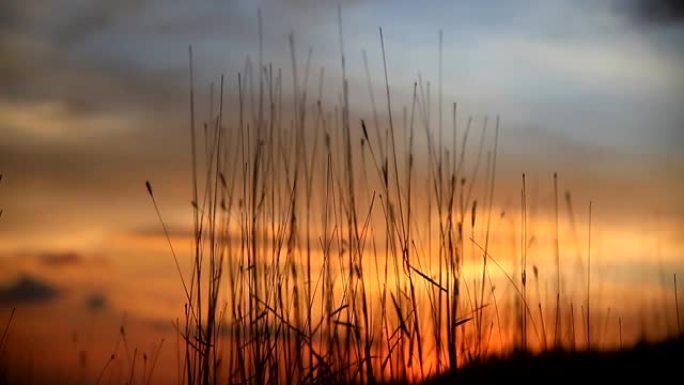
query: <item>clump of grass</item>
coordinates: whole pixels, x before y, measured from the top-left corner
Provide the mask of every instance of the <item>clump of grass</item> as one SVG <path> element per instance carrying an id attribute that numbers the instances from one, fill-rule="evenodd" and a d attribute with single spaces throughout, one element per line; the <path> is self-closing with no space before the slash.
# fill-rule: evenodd
<path id="1" fill-rule="evenodd" d="M 320 68 L 318 95 L 311 97 L 312 51 L 308 50 L 302 73 L 294 33 L 289 36 L 292 93 L 284 99 L 284 70 L 264 61 L 262 21 L 258 13 L 259 51 L 256 63 L 249 57 L 237 78 L 237 106 L 234 114 L 224 114 L 224 75 L 219 78 L 218 105 L 214 106 L 214 86 L 210 88 L 209 115 L 200 126 L 196 115 L 193 54 L 189 47 L 189 91 L 193 240 L 189 267 L 175 250 L 150 182 L 145 185 L 165 234 L 182 286 L 185 303 L 183 317 L 177 321 L 179 383 L 208 385 L 220 382 L 266 384 L 412 382 L 485 359 L 493 349 L 492 337 L 496 326 L 500 354 L 514 346 L 522 350 L 564 347 L 564 332 L 570 336 L 569 348 L 576 349 L 574 306 L 569 294 L 570 322 L 561 323 L 562 313 L 559 231 L 558 176 L 553 177 L 555 220 L 555 311 L 552 343 L 548 343 L 537 265 L 533 265 L 540 332 L 530 307 L 527 283 L 528 253 L 534 236 L 529 233 L 527 179 L 523 173 L 520 194 L 520 250 L 508 256 L 515 272 L 511 274 L 491 250 L 490 239 L 493 231 L 500 119 L 497 115 L 493 138 L 488 133 L 488 117 L 483 118 L 474 164 L 466 156 L 471 128 L 480 121 L 469 115 L 463 133 L 459 132 L 457 103 L 452 103 L 452 133 L 445 132 L 443 123 L 442 36 L 439 32 L 437 106 L 432 105 L 431 84 L 420 76 L 414 83 L 410 106 L 402 106 L 403 120 L 397 120 L 383 29 L 378 29 L 386 106 L 384 120 L 377 109 L 367 52 L 363 57 L 372 118 L 351 110 L 342 17 L 338 9 L 340 68 L 338 103 L 329 103 L 324 97 L 324 68 Z M 590 309 L 590 237 L 587 262 L 586 347 L 591 350 Z M 504 285 L 495 286 L 497 272 L 503 276 Z M 566 192 L 567 209 L 572 216 L 571 198 Z M 503 309 L 511 309 L 515 313 L 507 320 Z M 492 148 L 485 152 L 487 139 L 494 139 Z"/>

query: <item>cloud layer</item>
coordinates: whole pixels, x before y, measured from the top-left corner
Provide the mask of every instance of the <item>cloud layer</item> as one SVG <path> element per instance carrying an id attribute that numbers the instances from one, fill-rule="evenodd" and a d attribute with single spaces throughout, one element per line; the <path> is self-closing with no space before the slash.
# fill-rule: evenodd
<path id="1" fill-rule="evenodd" d="M 521 171 L 542 178 L 557 170 L 578 192 L 602 202 L 611 214 L 628 214 L 624 221 L 637 221 L 642 214 L 658 212 L 684 223 L 684 199 L 672 192 L 681 190 L 684 135 L 684 63 L 681 7 L 675 1 L 527 1 L 517 2 L 439 1 L 421 5 L 407 1 L 344 2 L 343 11 L 344 42 L 354 118 L 371 118 L 362 51 L 367 53 L 376 103 L 384 100 L 378 26 L 383 26 L 395 112 L 410 104 L 412 85 L 419 77 L 432 82 L 433 101 L 437 76 L 437 31 L 444 30 L 444 104 L 458 101 L 463 121 L 471 113 L 479 123 L 485 114 L 502 116 L 501 156 L 502 178 L 497 194 L 504 201 L 518 192 L 516 182 Z M 0 193 L 0 205 L 3 209 L 0 251 L 17 251 L 35 246 L 48 250 L 95 250 L 111 246 L 113 235 L 157 226 L 143 183 L 153 181 L 164 213 L 172 225 L 186 226 L 189 211 L 188 44 L 194 44 L 198 116 L 208 115 L 209 85 L 225 74 L 226 121 L 236 120 L 237 72 L 244 72 L 247 56 L 253 64 L 259 59 L 257 6 L 249 1 L 187 3 L 158 0 L 137 1 L 30 0 L 3 2 L 0 8 L 0 170 L 5 176 Z M 301 76 L 309 47 L 312 53 L 310 92 L 317 93 L 318 74 L 324 69 L 322 97 L 329 107 L 337 102 L 341 83 L 336 4 L 310 0 L 262 2 L 264 61 L 282 69 L 284 104 L 289 105 L 292 85 L 288 36 L 293 31 Z"/>

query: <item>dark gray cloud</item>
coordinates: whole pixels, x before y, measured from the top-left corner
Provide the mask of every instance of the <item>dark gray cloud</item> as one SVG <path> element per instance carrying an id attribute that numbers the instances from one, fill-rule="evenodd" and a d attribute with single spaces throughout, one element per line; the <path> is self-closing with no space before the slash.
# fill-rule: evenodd
<path id="1" fill-rule="evenodd" d="M 120 63 L 107 63 L 91 58 L 81 58 L 78 54 L 44 43 L 24 44 L 23 38 L 16 37 L 0 42 L 0 51 L 4 51 L 0 58 L 0 96 L 16 101 L 58 101 L 67 108 L 68 113 L 76 117 L 84 117 L 97 113 L 110 115 L 129 116 L 145 109 L 149 112 L 178 108 L 178 102 L 184 102 L 185 77 L 167 69 L 137 70 Z M 179 58 L 183 55 L 183 48 L 179 46 Z"/>
<path id="2" fill-rule="evenodd" d="M 125 16 L 139 12 L 149 1 L 145 0 L 123 0 L 115 2 L 104 0 L 85 1 L 79 0 L 25 0 L 21 1 L 7 1 L 0 5 L 0 31 L 27 35 L 40 36 L 49 40 L 53 43 L 67 45 L 79 42 L 109 27 Z"/>
<path id="3" fill-rule="evenodd" d="M 617 5 L 619 7 L 631 17 L 634 21 L 645 24 L 679 24 L 684 22 L 684 1 L 680 0 L 629 0 L 625 2 L 618 2 Z"/>
<path id="4" fill-rule="evenodd" d="M 55 36 L 57 41 L 66 44 L 72 44 L 90 36 L 93 34 L 105 29 L 117 21 L 117 19 L 139 11 L 148 2 L 144 0 L 130 0 L 114 1 L 101 0 L 99 1 L 89 1 L 78 4 L 73 8 L 68 23 L 65 23 L 57 32 Z"/>
<path id="5" fill-rule="evenodd" d="M 174 85 L 179 82 L 183 84 L 184 78 L 166 68 L 140 69 L 132 62 L 137 55 L 118 55 L 116 49 L 150 52 L 140 40 L 147 37 L 139 31 L 138 39 L 118 38 L 126 31 L 132 29 L 136 30 L 145 25 L 139 16 L 145 9 L 147 1 L 137 0 L 125 0 L 120 2 L 64 0 L 57 1 L 41 0 L 3 2 L 0 6 L 0 98 L 16 101 L 60 101 L 72 115 L 79 116 L 96 113 L 114 115 L 123 115 L 141 110 L 142 105 L 154 110 L 170 110 L 177 99 L 174 95 L 184 95 Z M 183 57 L 184 42 L 178 42 L 179 57 Z M 137 22 L 127 22 L 132 16 Z"/>
<path id="6" fill-rule="evenodd" d="M 24 304 L 32 304 L 49 302 L 55 299 L 59 296 L 59 290 L 54 286 L 35 277 L 25 274 L 20 277 L 14 282 L 6 286 L 0 287 L 0 304 L 5 305 L 14 306 Z"/>
<path id="7" fill-rule="evenodd" d="M 6 31 L 10 29 L 15 28 L 19 25 L 21 20 L 26 17 L 33 1 L 28 0 L 26 1 L 3 1 L 0 5 L 0 32 Z"/>

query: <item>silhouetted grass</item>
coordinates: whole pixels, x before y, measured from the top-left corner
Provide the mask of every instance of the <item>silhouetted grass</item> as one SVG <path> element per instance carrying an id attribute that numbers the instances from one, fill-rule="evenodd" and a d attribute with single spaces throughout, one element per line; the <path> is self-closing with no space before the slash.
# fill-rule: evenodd
<path id="1" fill-rule="evenodd" d="M 612 355 L 551 353 L 532 359 L 529 350 L 577 349 L 573 298 L 563 312 L 559 232 L 558 175 L 553 175 L 555 219 L 555 302 L 552 327 L 546 325 L 538 267 L 533 265 L 535 293 L 528 293 L 528 251 L 535 237 L 529 234 L 527 181 L 522 173 L 520 212 L 520 256 L 504 256 L 514 267 L 511 273 L 489 248 L 495 198 L 500 120 L 497 115 L 492 145 L 482 170 L 489 119 L 484 117 L 473 165 L 465 155 L 474 117 L 468 117 L 464 132 L 459 134 L 456 102 L 452 104 L 452 132 L 445 134 L 442 113 L 442 33 L 438 45 L 439 69 L 437 118 L 431 100 L 431 85 L 420 76 L 414 84 L 410 109 L 404 105 L 401 124 L 394 119 L 389 63 L 382 28 L 379 32 L 386 106 L 384 121 L 376 105 L 366 51 L 362 52 L 373 118 L 352 120 L 341 11 L 338 16 L 340 65 L 338 102 L 328 106 L 323 98 L 323 67 L 320 71 L 317 100 L 309 101 L 312 53 L 309 49 L 302 74 L 293 33 L 289 36 L 292 94 L 283 99 L 283 70 L 264 62 L 261 13 L 258 17 L 259 51 L 257 64 L 248 58 L 237 78 L 238 116 L 224 117 L 224 78 L 221 74 L 218 107 L 214 109 L 214 90 L 212 85 L 208 119 L 204 123 L 203 139 L 197 129 L 192 48 L 189 52 L 189 93 L 192 178 L 193 255 L 189 278 L 182 271 L 149 181 L 146 186 L 169 243 L 185 294 L 184 316 L 176 325 L 182 351 L 178 359 L 180 381 L 187 384 L 244 383 L 265 384 L 414 382 L 446 372 L 456 373 L 444 378 L 468 378 L 522 363 L 524 373 L 549 373 L 581 363 L 584 370 L 593 369 L 591 362 Z M 591 206 L 590 202 L 586 303 L 582 305 L 587 350 L 593 350 L 591 312 Z M 490 263 L 507 279 L 507 285 L 498 291 L 492 278 Z M 573 232 L 576 226 L 569 192 L 565 194 Z M 491 361 L 489 357 L 518 351 L 509 361 Z M 512 317 L 501 312 L 501 303 L 515 309 Z M 530 310 L 531 294 L 536 294 L 537 313 Z M 479 273 L 465 274 L 465 259 L 470 259 L 468 266 Z M 513 296 L 501 294 L 512 287 Z M 622 345 L 622 319 L 618 320 Z"/>

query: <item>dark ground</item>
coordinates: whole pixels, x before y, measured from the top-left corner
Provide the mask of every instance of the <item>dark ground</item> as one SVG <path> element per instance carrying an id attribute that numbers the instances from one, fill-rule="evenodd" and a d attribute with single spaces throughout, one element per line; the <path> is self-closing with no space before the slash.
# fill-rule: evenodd
<path id="1" fill-rule="evenodd" d="M 461 369 L 454 373 L 442 375 L 424 382 L 429 385 L 454 384 L 520 384 L 593 383 L 601 382 L 611 384 L 617 383 L 676 384 L 684 384 L 684 337 L 655 344 L 639 344 L 630 349 L 613 352 L 581 352 L 553 351 L 534 356 L 527 353 L 518 352 L 507 358 L 497 358 Z"/>

